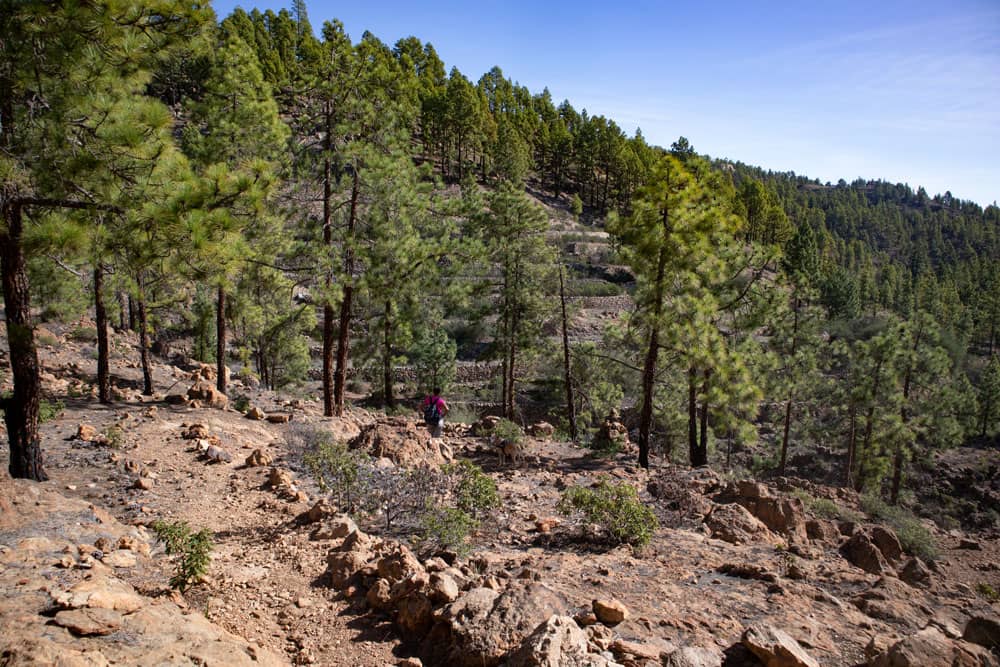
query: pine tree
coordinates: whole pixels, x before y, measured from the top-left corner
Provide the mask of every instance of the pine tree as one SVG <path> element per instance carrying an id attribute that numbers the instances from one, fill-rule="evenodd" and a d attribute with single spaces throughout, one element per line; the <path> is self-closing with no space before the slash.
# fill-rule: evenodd
<path id="1" fill-rule="evenodd" d="M 133 169 L 144 170 L 145 131 L 151 124 L 154 129 L 166 110 L 141 98 L 155 62 L 170 56 L 173 44 L 195 38 L 209 15 L 205 10 L 170 0 L 160 0 L 141 6 L 125 3 L 65 7 L 55 10 L 46 2 L 24 2 L 1 13 L 0 65 L 0 180 L 0 208 L 4 216 L 0 239 L 3 281 L 15 394 L 5 412 L 11 451 L 11 476 L 45 479 L 38 439 L 38 363 L 34 344 L 23 245 L 25 213 L 38 206 L 122 215 L 120 200 Z M 124 169 L 106 164 L 106 160 L 123 160 Z"/>

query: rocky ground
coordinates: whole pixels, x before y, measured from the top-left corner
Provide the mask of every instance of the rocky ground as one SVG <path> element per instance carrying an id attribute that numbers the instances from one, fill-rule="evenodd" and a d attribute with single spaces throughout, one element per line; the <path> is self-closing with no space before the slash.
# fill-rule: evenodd
<path id="1" fill-rule="evenodd" d="M 524 462 L 501 466 L 487 440 L 455 426 L 434 443 L 414 421 L 353 410 L 343 419 L 322 419 L 316 401 L 281 397 L 235 383 L 230 395 L 247 394 L 259 420 L 235 411 L 211 391 L 211 372 L 192 364 L 156 364 L 157 397 L 140 398 L 131 338 L 115 335 L 115 403 L 102 407 L 90 396 L 95 368 L 90 344 L 53 329 L 49 346 L 41 350 L 46 394 L 66 407 L 42 427 L 48 483 L 0 480 L 0 664 L 179 664 L 456 665 L 998 665 L 1000 607 L 988 594 L 1000 590 L 1000 543 L 996 535 L 932 528 L 941 555 L 931 563 L 904 554 L 894 534 L 880 525 L 815 517 L 800 499 L 804 492 L 856 512 L 857 498 L 841 490 L 794 480 L 759 483 L 722 477 L 710 470 L 657 467 L 644 472 L 626 455 L 600 459 L 567 443 L 530 438 Z M 338 439 L 354 438 L 372 454 L 405 466 L 469 457 L 497 481 L 504 506 L 478 533 L 471 555 L 422 552 L 364 522 L 360 528 L 325 500 L 303 469 L 296 431 L 306 425 L 330 430 Z M 591 485 L 603 476 L 634 484 L 662 524 L 645 549 L 611 545 L 596 528 L 558 514 L 555 503 L 568 485 Z M 168 587 L 174 563 L 148 527 L 157 518 L 211 530 L 214 547 L 209 574 L 182 595 Z"/>

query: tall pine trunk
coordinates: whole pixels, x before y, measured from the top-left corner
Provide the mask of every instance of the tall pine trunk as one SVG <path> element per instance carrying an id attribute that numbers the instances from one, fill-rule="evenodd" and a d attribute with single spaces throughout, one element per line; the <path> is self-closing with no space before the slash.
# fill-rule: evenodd
<path id="1" fill-rule="evenodd" d="M 139 284 L 139 293 L 136 302 L 137 317 L 140 341 L 140 354 L 144 388 L 143 389 L 143 395 L 149 396 L 153 396 L 153 384 L 149 353 L 148 319 L 147 316 L 143 281 L 140 277 Z"/>
<path id="2" fill-rule="evenodd" d="M 697 371 L 693 366 L 688 369 L 688 434 L 689 460 L 693 463 L 697 456 L 698 436 L 697 385 L 696 387 Z"/>
<path id="3" fill-rule="evenodd" d="M 700 411 L 700 431 L 698 439 L 698 445 L 694 453 L 691 458 L 691 465 L 695 467 L 700 466 L 707 465 L 708 461 L 707 457 L 708 437 L 708 422 L 709 404 L 707 399 L 708 393 L 708 387 L 712 371 L 706 369 L 703 373 L 703 378 L 702 392 L 704 396 Z"/>
<path id="4" fill-rule="evenodd" d="M 849 409 L 849 418 L 850 422 L 849 431 L 847 459 L 845 469 L 845 486 L 851 488 L 854 486 L 854 470 L 856 458 L 856 436 L 857 432 L 856 425 L 856 405 L 852 402 Z"/>
<path id="5" fill-rule="evenodd" d="M 909 414 L 908 405 L 911 393 L 913 365 L 922 337 L 922 327 L 918 316 L 917 329 L 914 334 L 912 349 L 912 356 L 907 365 L 904 376 L 903 393 L 903 399 L 901 407 L 901 417 L 904 427 L 909 424 Z M 896 444 L 896 449 L 893 459 L 893 472 L 890 493 L 890 503 L 896 506 L 900 491 L 906 454 L 901 442 Z"/>
<path id="6" fill-rule="evenodd" d="M 216 317 L 217 339 L 216 361 L 217 369 L 217 390 L 225 395 L 227 389 L 226 374 L 227 366 L 226 361 L 227 337 L 225 313 L 226 303 L 226 292 L 224 286 L 220 283 L 217 293 L 217 308 Z"/>
<path id="7" fill-rule="evenodd" d="M 788 450 L 790 426 L 792 411 L 792 391 L 790 391 L 787 399 L 786 404 L 779 468 L 779 475 L 785 475 Z M 797 295 L 794 300 L 793 309 L 794 314 L 793 323 L 791 355 L 793 363 L 797 348 L 797 335 L 800 301 Z"/>
<path id="8" fill-rule="evenodd" d="M 344 271 L 345 277 L 342 300 L 340 310 L 336 364 L 334 383 L 334 395 L 335 411 L 337 416 L 342 416 L 344 409 L 344 394 L 346 382 L 346 370 L 349 352 L 351 313 L 353 305 L 353 292 L 354 252 L 353 244 L 357 217 L 357 207 L 360 187 L 358 167 L 354 167 L 349 217 L 345 238 L 345 250 Z"/>
<path id="9" fill-rule="evenodd" d="M 571 441 L 577 442 L 577 430 L 574 398 L 571 377 L 570 350 L 568 336 L 568 323 L 564 279 L 564 267 L 560 263 L 559 272 L 562 328 L 564 363 L 564 376 L 567 406 L 567 416 L 569 425 Z"/>
<path id="10" fill-rule="evenodd" d="M 642 379 L 643 401 L 640 413 L 639 436 L 639 463 L 641 467 L 649 469 L 650 440 L 654 387 L 659 348 L 659 322 L 662 308 L 666 263 L 666 249 L 661 247 L 658 256 L 656 279 L 654 287 L 654 301 L 647 352 L 644 363 Z M 668 211 L 664 209 L 663 216 L 664 240 L 668 234 Z"/>
<path id="11" fill-rule="evenodd" d="M 97 335 L 97 379 L 99 403 L 106 404 L 111 403 L 110 389 L 108 323 L 107 313 L 104 300 L 103 287 L 104 268 L 99 261 L 94 263 L 93 277 L 95 312 Z"/>
<path id="12" fill-rule="evenodd" d="M 0 230 L 0 266 L 11 367 L 14 388 L 12 397 L 2 401 L 9 444 L 10 461 L 8 469 L 11 477 L 43 481 L 49 478 L 44 469 L 38 432 L 40 383 L 39 366 L 30 313 L 30 293 L 22 244 L 23 222 L 23 210 L 21 202 L 0 190 L 0 203 L 5 227 Z"/>
<path id="13" fill-rule="evenodd" d="M 392 304 L 391 300 L 386 300 L 385 305 L 384 339 L 383 362 L 383 379 L 384 389 L 383 396 L 385 404 L 388 408 L 392 409 L 396 407 L 393 384 L 392 363 Z"/>
<path id="14" fill-rule="evenodd" d="M 333 371 L 334 311 L 329 295 L 332 285 L 332 277 L 328 271 L 325 277 L 325 285 L 327 293 L 324 298 L 323 315 L 322 383 L 324 416 L 331 417 L 334 413 L 333 386 Z M 331 197 L 332 199 L 332 167 L 330 153 L 332 149 L 332 111 L 327 101 L 324 109 L 326 126 L 323 144 L 324 154 L 323 177 L 323 242 L 327 253 L 332 253 L 333 239 Z"/>

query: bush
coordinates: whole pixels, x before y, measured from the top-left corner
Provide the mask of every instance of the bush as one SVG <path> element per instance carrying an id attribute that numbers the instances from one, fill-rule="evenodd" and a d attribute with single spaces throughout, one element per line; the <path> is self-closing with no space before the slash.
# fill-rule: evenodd
<path id="1" fill-rule="evenodd" d="M 51 421 L 59 417 L 62 413 L 65 407 L 64 403 L 60 401 L 54 401 L 40 400 L 39 405 L 39 423 L 45 423 Z"/>
<path id="2" fill-rule="evenodd" d="M 500 505 L 500 500 L 496 482 L 483 472 L 481 468 L 466 459 L 455 463 L 444 466 L 442 470 L 447 476 L 452 476 L 457 480 L 454 491 L 455 501 L 458 508 L 476 518 L 480 518 L 486 513 Z"/>
<path id="3" fill-rule="evenodd" d="M 865 494 L 860 501 L 862 510 L 872 517 L 872 519 L 886 524 L 894 530 L 904 550 L 912 555 L 917 556 L 925 560 L 935 560 L 938 555 L 937 545 L 930 531 L 924 527 L 918 518 L 910 512 L 902 508 L 890 505 L 874 494 Z"/>
<path id="4" fill-rule="evenodd" d="M 857 522 L 863 519 L 862 515 L 852 510 L 842 507 L 830 499 L 822 498 L 817 498 L 802 489 L 797 489 L 792 492 L 792 495 L 800 499 L 803 503 L 806 509 L 818 517 L 826 519 L 832 519 Z"/>
<path id="5" fill-rule="evenodd" d="M 41 332 L 36 334 L 36 343 L 40 346 L 54 346 L 58 345 L 58 339 L 50 333 L 45 332 Z"/>
<path id="6" fill-rule="evenodd" d="M 245 413 L 250 408 L 251 402 L 249 398 L 246 394 L 238 394 L 234 400 L 232 406 L 237 412 Z"/>
<path id="7" fill-rule="evenodd" d="M 453 507 L 444 507 L 429 505 L 422 519 L 422 524 L 424 540 L 441 548 L 455 551 L 461 556 L 467 555 L 471 548 L 468 541 L 469 534 L 477 528 L 479 524 L 477 520 L 469 514 L 461 509 Z"/>
<path id="8" fill-rule="evenodd" d="M 69 332 L 68 337 L 70 339 L 77 342 L 95 342 L 97 339 L 97 331 L 96 327 L 88 326 L 77 326 Z"/>
<path id="9" fill-rule="evenodd" d="M 1000 593 L 989 584 L 987 583 L 977 583 L 976 588 L 977 592 L 990 602 L 993 603 L 1000 601 Z"/>
<path id="10" fill-rule="evenodd" d="M 649 543 L 654 531 L 658 526 L 658 522 L 653 512 L 640 501 L 636 489 L 628 483 L 611 484 L 608 480 L 603 479 L 593 488 L 574 486 L 564 491 L 557 507 L 561 514 L 568 515 L 580 511 L 589 522 L 602 526 L 617 543 L 627 543 L 637 547 L 642 547 Z"/>
<path id="11" fill-rule="evenodd" d="M 349 449 L 346 443 L 333 441 L 332 435 L 318 429 L 313 432 L 314 442 L 311 450 L 304 455 L 304 461 L 322 492 L 330 491 L 335 495 L 338 505 L 352 515 L 362 509 L 360 505 L 365 496 L 371 466 L 361 466 L 369 458 L 362 452 Z"/>
<path id="12" fill-rule="evenodd" d="M 170 586 L 183 592 L 207 572 L 211 561 L 210 554 L 213 546 L 210 532 L 205 528 L 193 534 L 187 523 L 182 521 L 169 524 L 159 519 L 151 525 L 159 540 L 165 544 L 167 554 L 181 556 L 176 560 L 174 576 L 170 580 Z"/>
<path id="13" fill-rule="evenodd" d="M 516 444 L 522 442 L 524 434 L 520 427 L 515 423 L 503 417 L 496 425 L 493 433 L 499 438 Z"/>

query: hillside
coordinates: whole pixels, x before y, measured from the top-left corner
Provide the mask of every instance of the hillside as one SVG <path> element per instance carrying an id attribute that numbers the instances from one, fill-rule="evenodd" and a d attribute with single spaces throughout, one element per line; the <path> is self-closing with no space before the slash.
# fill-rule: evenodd
<path id="1" fill-rule="evenodd" d="M 584 650 L 592 664 L 770 665 L 768 640 L 794 647 L 795 664 L 997 664 L 998 606 L 984 592 L 1000 590 L 1000 536 L 921 526 L 938 551 L 928 560 L 930 544 L 906 542 L 924 557 L 903 553 L 893 532 L 861 514 L 858 494 L 793 478 L 762 484 L 664 464 L 637 469 L 629 451 L 608 458 L 552 439 L 529 438 L 524 463 L 500 465 L 489 440 L 451 423 L 439 447 L 411 417 L 393 418 L 354 409 L 344 419 L 324 419 L 317 404 L 235 384 L 263 414 L 290 416 L 285 424 L 254 420 L 234 410 L 180 405 L 165 396 L 184 392 L 210 371 L 189 360 L 154 364 L 161 393 L 145 399 L 134 388 L 141 378 L 125 351 L 137 343 L 132 335 L 114 336 L 116 401 L 107 407 L 92 403 L 90 346 L 53 332 L 58 341 L 42 352 L 45 394 L 66 404 L 42 429 L 49 482 L 4 482 L 1 525 L 4 651 L 9 664 L 40 664 L 56 654 L 102 665 L 104 660 L 143 662 L 159 654 L 164 664 L 251 664 L 386 665 L 421 656 L 424 664 L 543 664 L 582 664 Z M 381 516 L 360 514 L 357 538 L 344 535 L 355 526 L 317 486 L 302 461 L 310 446 L 302 438 L 317 427 L 345 440 L 376 429 L 381 457 L 368 460 L 382 467 L 439 464 L 452 457 L 473 460 L 497 483 L 501 504 L 485 518 L 466 557 L 385 529 Z M 599 527 L 562 515 L 555 509 L 562 489 L 606 479 L 633 485 L 661 522 L 646 547 L 616 546 Z M 167 586 L 176 556 L 167 556 L 150 527 L 156 519 L 209 529 L 214 546 L 207 574 L 181 596 Z M 592 617 L 594 599 L 625 606 L 627 617 L 622 623 Z M 954 458 L 996 468 L 1000 462 L 995 452 L 955 451 Z M 217 464 L 199 454 L 200 436 L 231 455 Z M 169 624 L 169 639 L 157 634 Z"/>

